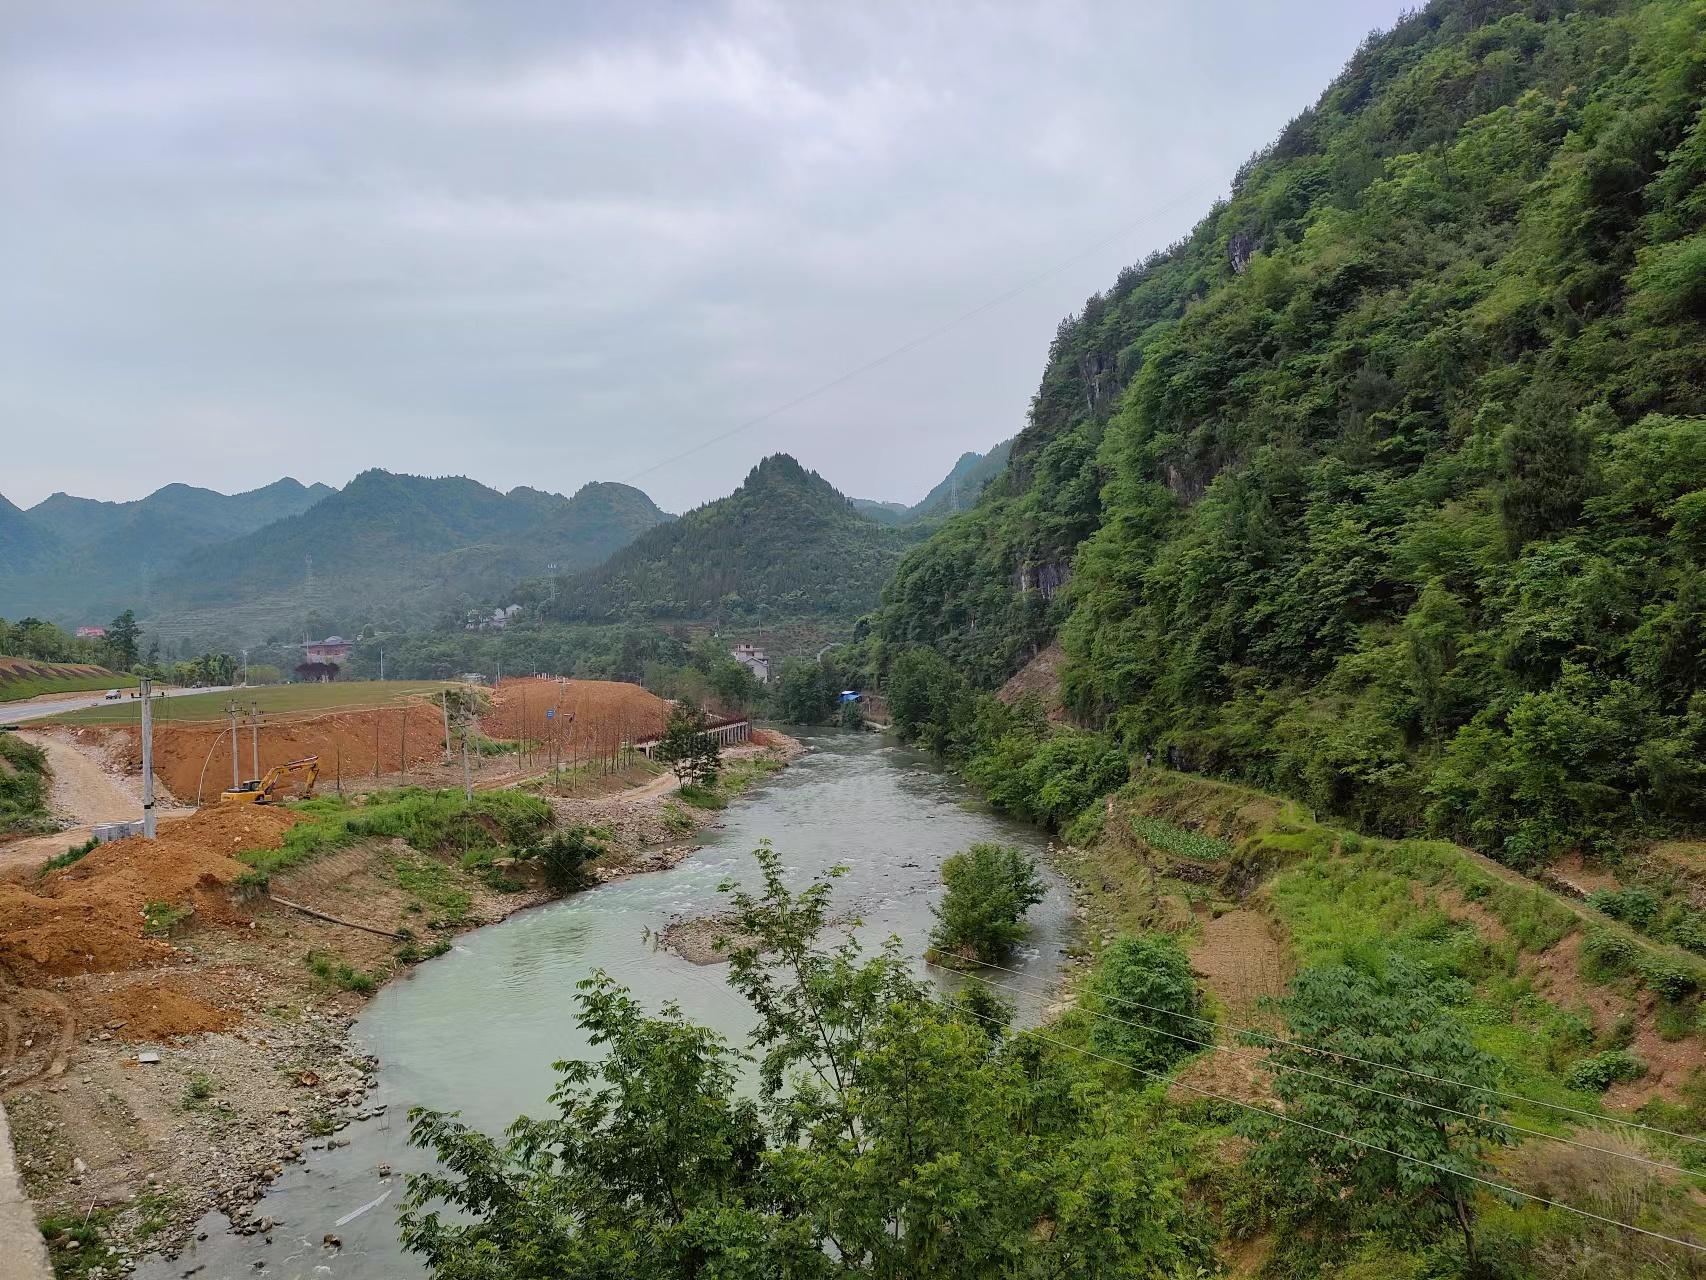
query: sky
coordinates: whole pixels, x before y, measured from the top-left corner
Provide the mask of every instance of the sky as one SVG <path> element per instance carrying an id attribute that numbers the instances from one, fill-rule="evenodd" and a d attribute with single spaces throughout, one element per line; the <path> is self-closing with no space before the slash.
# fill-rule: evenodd
<path id="1" fill-rule="evenodd" d="M 1181 237 L 1229 187 L 1234 169 L 1318 95 L 1368 32 L 1396 21 L 1401 0 L 1161 0 L 856 3 L 569 4 L 551 0 L 66 0 L 0 0 L 0 493 L 26 507 L 55 491 L 126 500 L 176 480 L 234 492 L 290 475 L 339 485 L 368 466 L 570 492 L 589 480 L 628 480 L 677 512 L 730 491 L 761 456 L 786 450 L 853 496 L 914 502 L 967 450 L 981 451 L 1021 429 L 1056 326 L 1129 264 Z"/>

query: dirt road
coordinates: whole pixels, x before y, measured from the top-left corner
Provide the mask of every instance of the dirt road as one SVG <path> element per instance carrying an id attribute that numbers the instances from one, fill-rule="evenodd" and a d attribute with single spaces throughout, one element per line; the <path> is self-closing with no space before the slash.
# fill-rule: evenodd
<path id="1" fill-rule="evenodd" d="M 88 840 L 93 824 L 141 818 L 141 779 L 122 778 L 105 767 L 92 748 L 85 748 L 53 731 L 24 731 L 17 736 L 45 751 L 52 779 L 48 805 L 55 816 L 73 824 L 68 830 L 0 845 L 0 872 L 19 865 L 33 867 L 44 859 Z M 156 811 L 163 821 L 177 814 L 162 807 Z"/>

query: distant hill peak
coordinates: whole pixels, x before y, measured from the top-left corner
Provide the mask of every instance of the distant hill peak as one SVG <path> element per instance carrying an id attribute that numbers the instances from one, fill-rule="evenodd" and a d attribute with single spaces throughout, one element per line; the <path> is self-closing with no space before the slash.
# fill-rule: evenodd
<path id="1" fill-rule="evenodd" d="M 960 456 L 946 477 L 930 490 L 922 500 L 911 506 L 902 503 L 869 499 L 852 499 L 853 505 L 863 514 L 879 523 L 898 526 L 933 517 L 943 517 L 968 509 L 976 503 L 986 485 L 1005 468 L 1012 444 L 1011 438 L 994 446 L 986 454 L 968 450 Z"/>

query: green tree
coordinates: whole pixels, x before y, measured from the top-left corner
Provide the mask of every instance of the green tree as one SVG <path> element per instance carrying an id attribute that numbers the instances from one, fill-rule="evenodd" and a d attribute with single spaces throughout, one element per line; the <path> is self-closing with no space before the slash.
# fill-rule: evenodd
<path id="1" fill-rule="evenodd" d="M 1094 1049 L 1146 1071 L 1165 1071 L 1177 1061 L 1199 1050 L 1201 1042 L 1213 1042 L 1213 1028 L 1202 1022 L 1200 996 L 1186 955 L 1171 934 L 1152 933 L 1118 938 L 1102 951 L 1086 989 L 1085 1008 L 1093 1014 L 1089 1038 Z"/>
<path id="2" fill-rule="evenodd" d="M 937 922 L 930 935 L 931 946 L 941 954 L 979 961 L 999 962 L 1025 933 L 1024 913 L 1043 898 L 1044 884 L 1035 859 L 1018 848 L 989 842 L 979 842 L 945 860 L 941 874 L 947 890 L 934 910 Z"/>
<path id="3" fill-rule="evenodd" d="M 1491 1088 L 1497 1084 L 1494 1060 L 1477 1048 L 1446 1002 L 1465 995 L 1392 955 L 1371 966 L 1334 965 L 1307 969 L 1298 976 L 1282 1006 L 1290 1042 L 1270 1049 L 1274 1093 L 1293 1124 L 1246 1113 L 1239 1123 L 1256 1144 L 1246 1167 L 1250 1177 L 1282 1191 L 1281 1216 L 1289 1226 L 1307 1223 L 1327 1234 L 1347 1234 L 1366 1227 L 1413 1237 L 1448 1223 L 1460 1230 L 1472 1266 L 1476 1247 L 1468 1176 L 1485 1170 L 1484 1149 L 1502 1139 Z M 1249 1034 L 1249 1043 L 1268 1043 L 1258 1032 Z"/>
<path id="4" fill-rule="evenodd" d="M 140 649 L 141 630 L 132 610 L 126 609 L 107 625 L 105 640 L 113 656 L 113 663 L 120 670 L 128 670 L 136 664 Z"/>
<path id="5" fill-rule="evenodd" d="M 720 768 L 720 748 L 714 735 L 707 731 L 708 718 L 702 709 L 692 704 L 678 702 L 671 707 L 664 731 L 654 751 L 655 757 L 671 769 L 682 786 L 708 786 L 714 783 Z"/>
<path id="6" fill-rule="evenodd" d="M 1519 547 L 1528 540 L 1562 531 L 1576 522 L 1590 494 L 1594 444 L 1589 431 L 1569 404 L 1567 393 L 1555 383 L 1539 385 L 1522 401 L 1516 419 L 1500 438 L 1503 471 L 1500 500 L 1510 545 Z"/>
<path id="7" fill-rule="evenodd" d="M 775 707 L 780 718 L 786 722 L 809 725 L 822 723 L 831 713 L 833 701 L 827 689 L 826 670 L 821 664 L 790 660 L 783 665 L 777 684 Z"/>
<path id="8" fill-rule="evenodd" d="M 605 974 L 582 983 L 579 1019 L 601 1052 L 599 1062 L 564 1062 L 549 1119 L 520 1119 L 496 1140 L 437 1112 L 413 1112 L 411 1142 L 436 1154 L 437 1170 L 410 1176 L 402 1239 L 441 1280 L 667 1277 L 696 1280 L 930 1277 L 934 1280 L 1150 1280 L 1213 1265 L 1202 1222 L 1184 1204 L 1168 1164 L 1182 1155 L 1182 1135 L 1140 1096 L 1104 1089 L 1077 1055 L 1056 1053 L 1048 1041 L 1009 1030 L 995 1001 L 944 1004 L 916 979 L 896 947 L 867 958 L 850 938 L 828 949 L 819 940 L 830 910 L 831 876 L 794 893 L 783 881 L 775 852 L 758 850 L 761 884 L 732 894 L 731 930 L 748 942 L 732 954 L 728 980 L 756 1012 L 757 1097 L 738 1088 L 744 1057 L 670 1005 L 650 1017 Z"/>
<path id="9" fill-rule="evenodd" d="M 971 689 L 966 679 L 936 650 L 916 645 L 896 655 L 888 674 L 886 689 L 893 725 L 903 739 L 915 742 L 940 755 L 947 754 L 957 735 L 973 714 Z"/>

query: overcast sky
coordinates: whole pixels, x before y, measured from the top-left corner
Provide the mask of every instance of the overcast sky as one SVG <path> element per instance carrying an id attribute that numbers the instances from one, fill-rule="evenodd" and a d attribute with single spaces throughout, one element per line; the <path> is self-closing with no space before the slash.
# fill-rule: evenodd
<path id="1" fill-rule="evenodd" d="M 1056 324 L 1131 262 L 1179 237 L 1227 187 L 1235 167 L 1316 96 L 1371 28 L 1391 25 L 1400 0 L 1113 0 L 1109 3 L 572 4 L 555 0 L 0 1 L 0 492 L 25 507 L 58 489 L 100 498 L 134 498 L 174 479 L 234 492 L 287 475 L 339 484 L 367 466 L 569 491 L 592 479 L 631 479 L 672 511 L 724 494 L 761 455 L 786 449 L 854 495 L 914 502 L 967 449 L 982 449 L 1020 429 Z M 846 373 L 1069 260 L 1069 265 L 915 349 L 686 459 L 664 461 Z"/>

